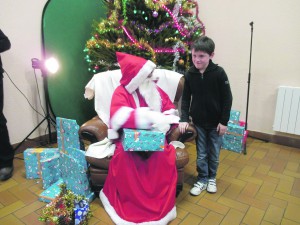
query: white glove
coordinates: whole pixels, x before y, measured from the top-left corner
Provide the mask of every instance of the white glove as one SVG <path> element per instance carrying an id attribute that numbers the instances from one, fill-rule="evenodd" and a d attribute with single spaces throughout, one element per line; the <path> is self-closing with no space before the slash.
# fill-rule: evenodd
<path id="1" fill-rule="evenodd" d="M 161 113 L 162 112 L 152 111 L 145 111 L 145 115 L 150 123 L 153 124 L 160 124 L 165 122 L 165 117 L 167 116 Z"/>
<path id="2" fill-rule="evenodd" d="M 169 131 L 170 127 L 170 125 L 166 123 L 161 123 L 163 124 L 153 124 L 152 126 L 152 130 L 157 131 L 159 131 L 165 134 L 166 133 Z"/>
<path id="3" fill-rule="evenodd" d="M 166 133 L 169 131 L 171 123 L 172 124 L 174 124 L 179 122 L 179 117 L 174 115 L 165 115 L 161 113 L 160 115 L 156 115 L 154 118 L 154 121 L 152 127 L 153 129 L 161 132 Z"/>
<path id="4" fill-rule="evenodd" d="M 165 122 L 171 124 L 178 124 L 180 119 L 178 116 L 174 115 L 165 115 Z"/>

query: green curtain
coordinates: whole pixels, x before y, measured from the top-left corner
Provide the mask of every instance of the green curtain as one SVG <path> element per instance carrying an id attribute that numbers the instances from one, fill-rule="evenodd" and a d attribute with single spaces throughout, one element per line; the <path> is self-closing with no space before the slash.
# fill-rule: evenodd
<path id="1" fill-rule="evenodd" d="M 88 72 L 88 66 L 84 58 L 85 54 L 83 51 L 86 41 L 91 37 L 92 25 L 94 20 L 100 21 L 100 18 L 106 17 L 106 9 L 101 0 L 50 0 L 44 8 L 43 21 L 43 25 L 45 56 L 46 58 L 53 56 L 59 60 L 60 68 L 57 74 L 47 76 L 49 99 L 55 116 L 71 119 L 75 119 L 79 125 L 93 117 L 96 113 L 94 109 L 94 101 L 86 100 L 83 95 L 85 86 L 92 77 L 92 74 Z"/>

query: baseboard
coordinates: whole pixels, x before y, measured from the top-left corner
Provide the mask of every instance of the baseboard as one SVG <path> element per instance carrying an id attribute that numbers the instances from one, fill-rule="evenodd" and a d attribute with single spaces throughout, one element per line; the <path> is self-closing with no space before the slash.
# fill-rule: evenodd
<path id="1" fill-rule="evenodd" d="M 268 142 L 270 142 L 282 145 L 296 148 L 300 148 L 300 138 L 295 137 L 291 136 L 286 136 L 279 134 L 269 134 L 256 131 L 250 131 L 249 129 L 249 133 L 248 136 L 253 138 Z"/>
<path id="2" fill-rule="evenodd" d="M 16 147 L 21 143 L 16 143 L 12 145 L 13 149 L 15 150 L 15 154 L 18 154 L 24 152 L 27 148 L 40 147 L 45 147 L 51 145 L 49 144 L 53 144 L 57 143 L 57 136 L 56 132 L 52 132 L 51 135 L 52 143 L 50 143 L 49 139 L 49 135 L 43 135 L 35 138 L 31 138 L 26 140 L 16 149 Z"/>

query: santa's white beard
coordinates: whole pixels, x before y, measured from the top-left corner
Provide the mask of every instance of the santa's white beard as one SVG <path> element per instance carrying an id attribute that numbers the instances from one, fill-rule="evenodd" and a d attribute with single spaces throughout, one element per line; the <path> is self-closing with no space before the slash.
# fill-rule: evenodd
<path id="1" fill-rule="evenodd" d="M 155 83 L 153 82 L 151 78 L 147 78 L 139 87 L 139 91 L 142 96 L 149 107 L 152 110 L 161 112 L 161 97 Z"/>

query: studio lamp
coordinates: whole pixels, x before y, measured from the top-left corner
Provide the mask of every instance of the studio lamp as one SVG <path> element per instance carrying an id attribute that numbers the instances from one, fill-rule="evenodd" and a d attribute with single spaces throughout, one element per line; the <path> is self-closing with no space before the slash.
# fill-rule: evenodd
<path id="1" fill-rule="evenodd" d="M 44 76 L 46 71 L 48 73 L 54 74 L 58 71 L 59 67 L 59 65 L 57 59 L 53 57 L 51 57 L 44 61 L 42 61 L 36 58 L 33 58 L 31 59 L 32 63 L 32 68 L 35 69 L 40 69 L 42 72 L 42 76 Z"/>
<path id="2" fill-rule="evenodd" d="M 59 67 L 59 63 L 54 57 L 44 60 L 40 60 L 36 58 L 32 58 L 31 60 L 32 64 L 32 68 L 35 70 L 37 69 L 41 70 L 41 73 L 43 78 L 43 82 L 46 110 L 44 117 L 41 121 L 24 139 L 16 146 L 15 150 L 19 148 L 36 129 L 45 121 L 47 121 L 49 143 L 52 143 L 51 128 L 51 123 L 54 127 L 56 125 L 56 121 L 52 117 L 50 113 L 51 110 L 52 114 L 53 114 L 51 107 L 49 99 L 48 89 L 47 80 L 47 75 L 54 74 L 58 71 Z"/>

